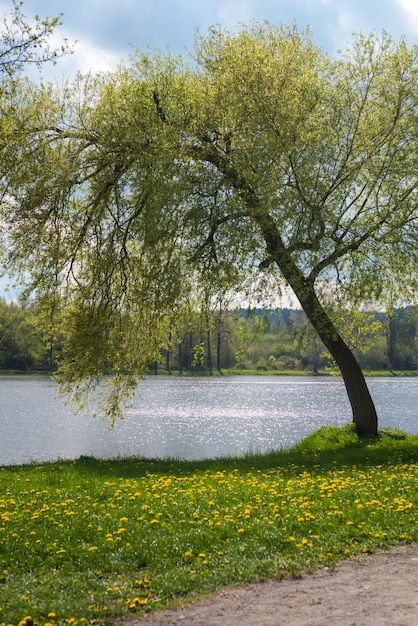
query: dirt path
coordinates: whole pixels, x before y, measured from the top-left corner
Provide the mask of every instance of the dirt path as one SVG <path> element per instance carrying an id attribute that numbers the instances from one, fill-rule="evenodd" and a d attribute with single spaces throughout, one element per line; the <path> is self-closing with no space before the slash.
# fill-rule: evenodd
<path id="1" fill-rule="evenodd" d="M 334 569 L 322 569 L 301 578 L 253 584 L 237 588 L 229 588 L 212 597 L 181 608 L 160 611 L 142 619 L 124 621 L 121 626 L 296 626 L 418 626 L 418 544 L 394 548 L 390 551 L 343 562 Z"/>

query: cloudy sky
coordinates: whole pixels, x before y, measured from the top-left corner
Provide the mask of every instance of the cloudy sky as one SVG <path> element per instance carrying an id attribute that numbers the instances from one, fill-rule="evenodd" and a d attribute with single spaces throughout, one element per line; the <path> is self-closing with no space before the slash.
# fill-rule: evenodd
<path id="1" fill-rule="evenodd" d="M 332 53 L 345 46 L 352 32 L 386 31 L 396 39 L 404 36 L 409 43 L 418 43 L 418 0 L 24 0 L 24 12 L 28 17 L 35 14 L 51 17 L 63 13 L 63 23 L 57 32 L 57 38 L 66 37 L 72 41 L 77 40 L 76 54 L 60 61 L 54 72 L 54 77 L 67 76 L 79 70 L 83 72 L 113 69 L 123 60 L 127 62 L 132 47 L 144 50 L 149 46 L 171 51 L 176 54 L 192 47 L 196 28 L 204 34 L 211 25 L 218 24 L 233 30 L 243 23 L 253 20 L 260 22 L 266 20 L 274 24 L 287 24 L 295 21 L 301 29 L 307 25 L 311 27 L 315 43 Z M 11 1 L 0 0 L 0 15 L 10 11 Z"/>

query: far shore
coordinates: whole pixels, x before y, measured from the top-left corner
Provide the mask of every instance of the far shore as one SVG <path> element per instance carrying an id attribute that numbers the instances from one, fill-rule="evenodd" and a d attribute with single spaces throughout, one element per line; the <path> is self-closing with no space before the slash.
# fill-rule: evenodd
<path id="1" fill-rule="evenodd" d="M 143 374 L 146 376 L 182 376 L 205 377 L 212 376 L 216 377 L 221 376 L 273 376 L 277 377 L 281 376 L 286 377 L 290 376 L 331 377 L 339 377 L 335 373 L 324 370 L 321 370 L 315 373 L 309 370 L 275 370 L 253 369 L 223 369 L 220 371 L 214 369 L 213 371 L 197 369 L 193 370 L 171 370 L 169 371 L 164 368 L 158 368 L 157 370 L 149 369 Z M 418 377 L 418 370 L 363 370 L 364 377 Z M 54 372 L 43 370 L 4 370 L 0 369 L 0 376 L 45 376 L 54 377 Z"/>

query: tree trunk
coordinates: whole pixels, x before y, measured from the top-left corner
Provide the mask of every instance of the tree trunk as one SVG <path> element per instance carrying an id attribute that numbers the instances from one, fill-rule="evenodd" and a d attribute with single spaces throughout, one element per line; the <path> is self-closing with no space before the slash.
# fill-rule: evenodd
<path id="1" fill-rule="evenodd" d="M 180 340 L 179 339 L 178 346 L 178 368 L 180 372 L 181 373 L 182 373 L 183 367 L 183 357 L 182 344 Z"/>
<path id="2" fill-rule="evenodd" d="M 393 373 L 395 365 L 397 346 L 397 335 L 393 309 L 387 313 L 388 318 L 387 329 L 387 352 L 389 369 Z"/>
<path id="3" fill-rule="evenodd" d="M 222 305 L 220 304 L 218 317 L 217 322 L 217 344 L 216 357 L 217 369 L 220 374 L 221 372 L 221 335 L 222 313 Z"/>
<path id="4" fill-rule="evenodd" d="M 355 357 L 335 328 L 331 320 L 323 308 L 316 295 L 313 287 L 307 288 L 305 283 L 304 288 L 294 292 L 313 327 L 334 359 L 342 375 L 352 410 L 353 421 L 360 436 L 367 435 L 376 436 L 378 424 L 377 413 L 362 371 Z"/>
<path id="5" fill-rule="evenodd" d="M 211 342 L 211 335 L 210 330 L 207 330 L 207 364 L 210 375 L 214 374 L 213 373 L 212 357 Z"/>
<path id="6" fill-rule="evenodd" d="M 317 345 L 319 343 L 317 338 L 313 338 L 312 341 L 311 347 L 312 353 L 311 351 L 312 357 L 312 368 L 313 374 L 318 375 L 319 365 L 320 356 L 320 352 Z"/>

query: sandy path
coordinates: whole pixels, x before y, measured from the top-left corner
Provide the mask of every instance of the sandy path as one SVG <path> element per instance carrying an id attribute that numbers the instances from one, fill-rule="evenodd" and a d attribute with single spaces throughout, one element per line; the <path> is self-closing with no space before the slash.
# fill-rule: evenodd
<path id="1" fill-rule="evenodd" d="M 418 544 L 398 547 L 389 551 L 344 562 L 334 569 L 325 568 L 297 579 L 288 579 L 248 585 L 244 587 L 229 588 L 210 598 L 179 608 L 159 611 L 140 620 L 136 619 L 125 621 L 120 626 L 333 626 L 418 626 Z"/>

